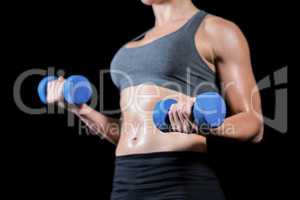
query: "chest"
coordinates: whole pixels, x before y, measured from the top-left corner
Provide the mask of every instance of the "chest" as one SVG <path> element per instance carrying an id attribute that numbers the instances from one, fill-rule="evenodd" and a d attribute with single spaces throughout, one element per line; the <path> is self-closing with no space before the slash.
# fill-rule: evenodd
<path id="1" fill-rule="evenodd" d="M 157 74 L 156 73 L 163 75 L 163 74 L 168 75 L 179 73 L 186 68 L 187 61 L 190 60 L 190 54 L 185 49 L 186 45 L 184 41 L 177 37 L 170 36 L 167 41 L 163 38 L 154 41 L 148 44 L 139 47 L 129 48 L 125 46 L 118 51 L 113 60 L 111 66 L 111 70 L 117 70 L 125 72 L 130 74 L 135 73 Z"/>

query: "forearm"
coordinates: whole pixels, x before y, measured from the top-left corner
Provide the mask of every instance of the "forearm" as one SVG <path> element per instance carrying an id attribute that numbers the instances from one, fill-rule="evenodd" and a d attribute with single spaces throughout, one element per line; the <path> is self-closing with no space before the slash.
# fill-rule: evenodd
<path id="1" fill-rule="evenodd" d="M 120 119 L 117 119 L 106 116 L 84 104 L 78 109 L 74 112 L 75 115 L 79 117 L 79 119 L 83 121 L 89 128 L 94 134 L 98 134 L 109 141 L 114 144 L 117 144 L 119 139 L 120 133 Z"/>
<path id="2" fill-rule="evenodd" d="M 244 112 L 232 116 L 225 119 L 224 123 L 219 127 L 214 129 L 211 129 L 210 132 L 213 135 L 228 138 L 234 139 L 242 141 L 248 141 L 257 142 L 261 140 L 262 133 L 263 129 L 262 120 L 257 116 L 253 113 L 249 112 Z"/>

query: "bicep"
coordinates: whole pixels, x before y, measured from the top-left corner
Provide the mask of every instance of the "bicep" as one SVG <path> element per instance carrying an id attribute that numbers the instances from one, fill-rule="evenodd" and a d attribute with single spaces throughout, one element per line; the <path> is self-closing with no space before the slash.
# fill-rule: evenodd
<path id="1" fill-rule="evenodd" d="M 252 69 L 251 61 L 248 44 L 246 39 L 242 33 L 236 25 L 232 24 L 225 24 L 223 29 L 219 32 L 215 41 L 215 51 L 217 60 L 216 64 L 223 91 L 232 113 L 249 112 L 255 110 L 260 113 L 260 99 L 257 88 L 256 83 Z"/>

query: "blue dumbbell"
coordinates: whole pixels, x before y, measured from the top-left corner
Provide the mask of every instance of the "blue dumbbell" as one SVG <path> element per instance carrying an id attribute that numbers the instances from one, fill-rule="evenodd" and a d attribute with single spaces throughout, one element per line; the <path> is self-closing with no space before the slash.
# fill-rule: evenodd
<path id="1" fill-rule="evenodd" d="M 197 96 L 195 103 L 192 109 L 192 115 L 193 120 L 198 127 L 206 127 L 215 128 L 220 126 L 224 121 L 226 114 L 226 107 L 224 99 L 218 93 L 214 92 L 206 92 Z M 168 113 L 172 104 L 177 103 L 177 101 L 173 99 L 168 99 L 166 100 L 159 101 L 156 105 L 154 109 L 153 116 L 153 121 L 157 128 L 164 132 L 167 132 L 171 130 L 171 127 L 168 115 Z"/>
<path id="2" fill-rule="evenodd" d="M 64 81 L 63 90 L 63 95 L 65 100 L 70 104 L 75 104 L 79 105 L 85 103 L 89 101 L 92 95 L 92 88 L 90 82 L 85 77 L 78 75 L 73 75 Z M 38 94 L 41 101 L 46 104 L 47 102 L 47 84 L 51 81 L 57 80 L 57 77 L 53 76 L 49 76 L 42 79 L 38 86 Z"/>

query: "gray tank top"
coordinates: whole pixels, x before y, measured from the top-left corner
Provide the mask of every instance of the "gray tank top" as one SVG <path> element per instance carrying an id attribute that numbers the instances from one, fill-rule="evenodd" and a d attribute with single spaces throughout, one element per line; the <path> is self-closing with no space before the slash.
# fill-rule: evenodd
<path id="1" fill-rule="evenodd" d="M 202 92 L 213 91 L 218 92 L 219 90 L 216 83 L 216 75 L 208 66 L 199 54 L 196 47 L 195 40 L 195 35 L 200 25 L 207 14 L 203 10 L 199 11 L 181 27 L 178 30 L 142 46 L 129 48 L 124 45 L 115 55 L 111 63 L 111 74 L 114 84 L 121 90 L 125 89 L 125 88 L 142 84 L 151 84 L 177 91 L 189 96 L 196 96 Z M 141 39 L 147 32 L 139 36 L 134 41 Z"/>

